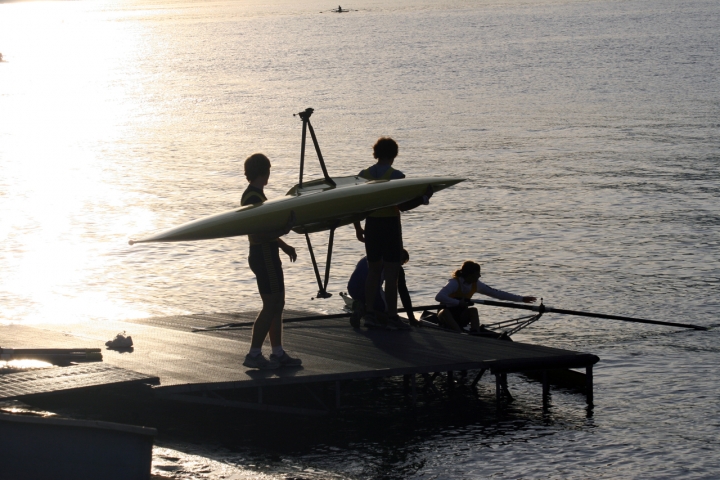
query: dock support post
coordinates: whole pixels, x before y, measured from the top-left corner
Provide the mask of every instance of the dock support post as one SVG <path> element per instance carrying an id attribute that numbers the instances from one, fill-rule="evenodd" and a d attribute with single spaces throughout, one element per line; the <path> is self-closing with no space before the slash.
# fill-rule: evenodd
<path id="1" fill-rule="evenodd" d="M 486 371 L 486 369 L 484 368 L 480 370 L 480 371 L 475 378 L 472 383 L 472 386 L 474 389 Z"/>
<path id="2" fill-rule="evenodd" d="M 496 379 L 496 398 L 498 403 L 504 395 L 508 402 L 513 402 L 514 400 L 511 394 L 507 385 L 507 373 L 495 373 Z"/>
<path id="3" fill-rule="evenodd" d="M 430 374 L 426 373 L 422 373 L 422 375 L 425 381 L 425 390 L 431 389 L 434 393 L 439 395 L 441 393 L 440 392 L 434 384 L 434 380 L 437 374 L 437 373 L 432 376 Z"/>
<path id="4" fill-rule="evenodd" d="M 507 379 L 507 373 L 503 373 L 502 376 L 502 387 L 504 395 L 506 396 L 509 402 L 513 402 L 514 400 L 513 396 L 512 396 L 508 386 Z"/>
<path id="5" fill-rule="evenodd" d="M 593 369 L 592 365 L 586 366 L 586 401 L 589 406 L 593 406 L 594 402 L 593 397 Z"/>
<path id="6" fill-rule="evenodd" d="M 549 376 L 547 370 L 543 370 L 542 375 L 542 396 L 543 408 L 546 409 L 549 403 L 549 390 L 550 392 L 549 383 Z"/>
<path id="7" fill-rule="evenodd" d="M 339 409 L 341 405 L 341 399 L 340 401 L 341 391 L 341 387 L 340 382 L 338 379 L 335 383 L 336 404 L 336 408 Z"/>
<path id="8" fill-rule="evenodd" d="M 447 371 L 447 388 L 450 389 L 454 388 L 455 381 L 454 380 L 454 372 L 452 371 Z"/>
<path id="9" fill-rule="evenodd" d="M 412 404 L 414 408 L 415 407 L 417 402 L 417 398 L 416 379 L 416 375 L 412 374 L 410 379 L 411 383 L 412 400 Z"/>

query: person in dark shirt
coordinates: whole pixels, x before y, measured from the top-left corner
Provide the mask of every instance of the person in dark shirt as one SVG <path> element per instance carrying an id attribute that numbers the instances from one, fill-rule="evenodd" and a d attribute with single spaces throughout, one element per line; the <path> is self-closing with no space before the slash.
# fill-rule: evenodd
<path id="1" fill-rule="evenodd" d="M 288 234 L 294 223 L 295 219 L 293 211 L 284 228 L 262 234 L 248 235 L 250 245 L 249 264 L 251 269 L 256 276 L 258 288 L 263 306 L 256 319 L 253 327 L 250 351 L 245 358 L 243 365 L 250 368 L 272 369 L 284 366 L 298 366 L 302 364 L 300 359 L 291 357 L 282 347 L 282 317 L 285 301 L 284 277 L 279 253 L 281 249 L 294 262 L 297 257 L 295 249 L 278 237 Z M 260 204 L 267 200 L 262 189 L 268 182 L 270 174 L 270 161 L 264 154 L 256 153 L 247 158 L 244 165 L 245 175 L 250 184 L 244 192 L 241 201 L 242 206 Z M 268 359 L 262 353 L 262 345 L 269 334 L 272 352 Z"/>
<path id="2" fill-rule="evenodd" d="M 351 325 L 355 328 L 360 327 L 360 320 L 365 312 L 365 287 L 369 270 L 369 266 L 365 255 L 357 264 L 347 284 L 348 293 L 353 300 L 353 313 L 350 319 Z M 409 253 L 403 248 L 402 264 L 399 270 L 397 285 L 398 292 L 403 306 L 406 310 L 410 324 L 415 326 L 419 325 L 412 310 L 412 302 L 406 282 L 406 278 L 403 266 L 409 262 Z M 385 275 L 381 275 L 381 281 L 378 285 L 376 292 L 374 303 L 374 308 L 376 315 L 380 314 L 384 314 L 387 310 L 383 292 L 381 286 Z"/>
<path id="3" fill-rule="evenodd" d="M 407 330 L 411 328 L 397 316 L 398 279 L 403 246 L 400 216 L 400 212 L 410 210 L 422 204 L 427 204 L 433 193 L 429 186 L 427 192 L 422 196 L 399 205 L 382 208 L 372 212 L 367 216 L 364 230 L 359 222 L 354 223 L 357 239 L 365 243 L 365 247 L 369 270 L 366 283 L 365 300 L 366 312 L 362 318 L 366 327 L 385 327 L 391 330 Z M 392 165 L 398 154 L 398 145 L 391 137 L 380 137 L 373 147 L 373 155 L 378 163 L 361 171 L 357 176 L 370 180 L 393 180 L 406 178 L 402 172 L 393 168 Z M 380 283 L 381 273 L 385 278 L 385 295 L 387 306 L 387 321 L 377 317 L 374 308 L 376 292 Z"/>

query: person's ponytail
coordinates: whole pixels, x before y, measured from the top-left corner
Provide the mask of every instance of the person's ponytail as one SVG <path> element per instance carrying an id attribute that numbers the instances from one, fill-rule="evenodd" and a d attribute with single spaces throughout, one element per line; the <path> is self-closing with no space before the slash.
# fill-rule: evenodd
<path id="1" fill-rule="evenodd" d="M 464 277 L 471 274 L 480 272 L 480 265 L 472 261 L 467 261 L 463 262 L 461 269 L 453 271 L 452 278 L 457 278 Z"/>

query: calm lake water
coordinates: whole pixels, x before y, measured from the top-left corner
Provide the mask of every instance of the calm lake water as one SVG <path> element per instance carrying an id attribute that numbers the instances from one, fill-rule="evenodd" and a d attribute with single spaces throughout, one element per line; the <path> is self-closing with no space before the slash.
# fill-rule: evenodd
<path id="1" fill-rule="evenodd" d="M 372 163 L 371 146 L 379 135 L 392 135 L 401 146 L 396 166 L 409 176 L 452 175 L 469 179 L 403 217 L 404 239 L 412 258 L 406 272 L 415 303 L 429 303 L 463 259 L 480 261 L 486 283 L 513 293 L 538 296 L 555 307 L 718 327 L 720 270 L 720 5 L 717 1 L 683 0 L 579 1 L 519 0 L 355 2 L 343 15 L 328 12 L 337 5 L 317 2 L 97 0 L 0 2 L 0 262 L 0 321 L 10 323 L 101 321 L 170 314 L 256 310 L 260 305 L 243 238 L 172 244 L 127 245 L 127 239 L 237 206 L 246 184 L 241 165 L 247 154 L 264 151 L 274 163 L 267 197 L 280 196 L 297 182 L 301 121 L 291 115 L 308 107 L 331 175 L 351 175 Z M 589 414 L 580 395 L 556 390 L 548 413 L 540 409 L 540 385 L 512 376 L 509 384 L 517 399 L 511 408 L 496 413 L 491 383 L 480 383 L 480 397 L 457 410 L 454 405 L 428 402 L 416 416 L 407 416 L 392 381 L 367 386 L 375 405 L 320 426 L 293 419 L 266 434 L 261 425 L 239 430 L 233 441 L 168 433 L 157 440 L 155 473 L 182 478 L 679 478 L 720 477 L 720 384 L 715 366 L 720 356 L 718 329 L 700 332 L 549 314 L 514 339 L 597 354 L 595 409 Z M 317 290 L 304 238 L 291 233 L 286 240 L 300 251 L 296 264 L 285 263 L 288 308 L 340 312 L 340 298 L 309 301 Z M 337 231 L 330 292 L 340 292 L 363 250 L 350 226 Z M 488 306 L 481 313 L 485 322 L 513 316 Z M 314 234 L 312 239 L 322 257 L 327 235 Z M 311 175 L 321 173 L 310 156 Z"/>

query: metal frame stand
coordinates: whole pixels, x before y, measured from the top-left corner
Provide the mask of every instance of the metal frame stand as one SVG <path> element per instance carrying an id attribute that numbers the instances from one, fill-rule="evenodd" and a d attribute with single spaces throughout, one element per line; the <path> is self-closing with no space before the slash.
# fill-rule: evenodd
<path id="1" fill-rule="evenodd" d="M 541 298 L 541 303 L 539 307 L 539 312 L 536 314 L 498 322 L 491 324 L 485 325 L 485 328 L 492 331 L 499 331 L 510 326 L 514 325 L 514 328 L 504 331 L 504 335 L 509 337 L 540 319 L 545 311 L 545 307 Z"/>
<path id="2" fill-rule="evenodd" d="M 521 317 L 482 325 L 480 326 L 486 330 L 498 334 L 500 339 L 509 339 L 512 335 L 536 322 L 542 317 L 546 310 L 544 304 L 541 303 L 536 314 Z M 438 311 L 444 307 L 441 305 L 419 307 L 413 310 L 423 310 L 421 317 L 421 322 L 429 309 Z M 446 328 L 426 320 L 425 319 L 424 323 L 435 328 L 445 329 Z M 481 305 L 484 301 L 476 303 Z"/>
<path id="3" fill-rule="evenodd" d="M 304 169 L 307 132 L 309 130 L 326 183 L 335 188 L 336 184 L 329 175 L 313 128 L 310 122 L 310 117 L 314 111 L 313 107 L 305 110 L 295 115 L 299 116 L 303 123 L 302 132 L 300 163 L 298 190 L 302 188 L 303 184 L 303 177 Z M 327 292 L 327 287 L 329 280 L 329 276 L 335 228 L 334 226 L 330 231 L 324 282 L 322 281 L 317 263 L 309 236 L 306 231 L 305 234 L 307 244 L 319 289 L 316 298 L 328 298 L 333 295 Z"/>
<path id="4" fill-rule="evenodd" d="M 324 283 L 321 279 L 320 273 L 310 239 L 309 234 L 305 231 L 305 236 L 313 267 L 319 289 L 316 298 L 328 298 L 332 296 L 332 293 L 327 292 L 327 287 L 329 280 L 329 276 L 331 264 L 335 227 L 332 227 L 330 231 L 327 255 L 325 267 Z"/>
<path id="5" fill-rule="evenodd" d="M 299 179 L 298 189 L 302 188 L 306 139 L 307 130 L 309 129 L 319 161 L 325 179 L 331 186 L 335 187 L 336 183 L 331 179 L 327 171 L 314 130 L 309 120 L 314 110 L 313 108 L 307 108 L 306 110 L 295 115 L 299 116 L 303 123 L 300 164 Z"/>

